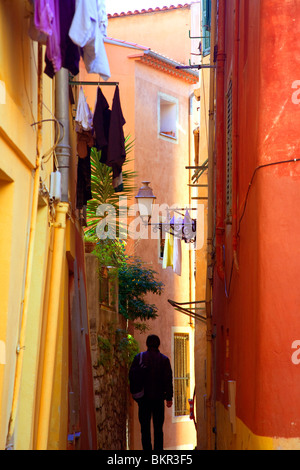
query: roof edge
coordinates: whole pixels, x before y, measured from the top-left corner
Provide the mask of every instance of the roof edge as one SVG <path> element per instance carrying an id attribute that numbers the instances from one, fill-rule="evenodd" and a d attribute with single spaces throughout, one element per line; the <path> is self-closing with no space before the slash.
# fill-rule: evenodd
<path id="1" fill-rule="evenodd" d="M 173 60 L 163 56 L 151 50 L 146 51 L 142 51 L 139 53 L 133 54 L 127 57 L 130 59 L 138 60 L 147 65 L 153 67 L 190 83 L 191 84 L 197 84 L 199 80 L 199 76 L 197 72 L 192 70 L 186 70 L 180 68 L 181 64 Z"/>
<path id="2" fill-rule="evenodd" d="M 118 13 L 108 14 L 108 19 L 130 16 L 144 14 L 152 13 L 169 11 L 174 10 L 185 8 L 190 8 L 191 5 L 188 3 L 184 3 L 186 4 L 178 4 L 177 6 L 173 5 L 160 7 L 137 10 Z"/>

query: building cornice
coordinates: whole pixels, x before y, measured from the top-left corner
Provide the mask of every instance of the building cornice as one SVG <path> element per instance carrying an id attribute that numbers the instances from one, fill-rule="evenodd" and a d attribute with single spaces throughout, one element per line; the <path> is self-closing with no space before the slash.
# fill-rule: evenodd
<path id="1" fill-rule="evenodd" d="M 196 84 L 199 80 L 199 75 L 197 71 L 177 68 L 185 65 L 180 63 L 169 58 L 151 50 L 150 48 L 133 43 L 108 37 L 107 36 L 104 40 L 105 43 L 122 47 L 123 47 L 137 51 L 127 57 L 130 59 L 138 60 L 147 65 L 157 69 L 163 72 L 185 81 L 191 84 Z"/>
<path id="2" fill-rule="evenodd" d="M 128 56 L 131 60 L 132 59 L 138 60 L 145 64 L 163 72 L 185 81 L 191 84 L 196 84 L 199 80 L 199 76 L 197 72 L 193 71 L 189 71 L 178 68 L 182 65 L 166 57 L 159 55 L 153 51 L 149 50 L 147 51 L 142 51 L 136 54 Z"/>

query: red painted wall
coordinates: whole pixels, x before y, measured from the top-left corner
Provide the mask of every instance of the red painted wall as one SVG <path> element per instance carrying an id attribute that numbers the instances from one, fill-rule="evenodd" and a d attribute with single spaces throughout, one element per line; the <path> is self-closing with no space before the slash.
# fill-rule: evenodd
<path id="1" fill-rule="evenodd" d="M 226 406 L 228 405 L 227 380 L 237 380 L 237 416 L 256 435 L 275 437 L 300 437 L 300 431 L 300 366 L 292 363 L 292 343 L 300 337 L 300 162 L 286 162 L 300 156 L 300 106 L 292 98 L 293 93 L 292 84 L 299 78 L 300 52 L 300 3 L 296 0 L 283 2 L 279 0 L 219 0 L 219 35 L 222 30 L 222 9 L 224 5 L 224 51 L 226 55 L 224 66 L 224 90 L 217 89 L 217 129 L 221 106 L 226 112 L 226 94 L 230 77 L 233 83 L 233 194 L 234 198 L 232 225 L 224 224 L 225 172 L 224 150 L 225 146 L 225 121 L 221 133 L 217 132 L 217 192 L 216 199 L 218 210 L 217 226 L 219 230 L 217 241 L 217 268 L 215 272 L 213 294 L 213 312 L 216 329 L 216 398 Z"/>

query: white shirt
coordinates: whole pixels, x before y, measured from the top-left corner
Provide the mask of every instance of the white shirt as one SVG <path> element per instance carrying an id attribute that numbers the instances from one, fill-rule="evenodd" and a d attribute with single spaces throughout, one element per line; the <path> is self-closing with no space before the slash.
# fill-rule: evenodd
<path id="1" fill-rule="evenodd" d="M 105 48 L 103 39 L 106 34 L 107 20 L 105 0 L 76 0 L 76 5 L 74 17 L 69 31 L 69 35 L 72 41 L 80 47 L 83 48 L 83 59 L 88 73 L 94 73 L 99 74 L 106 81 L 110 76 L 110 70 Z"/>
<path id="2" fill-rule="evenodd" d="M 93 116 L 91 111 L 86 100 L 83 89 L 84 88 L 80 87 L 78 99 L 78 103 L 77 107 L 75 120 L 76 124 L 76 131 L 80 133 L 81 130 L 86 131 L 92 130 L 93 126 L 92 121 L 93 123 Z"/>

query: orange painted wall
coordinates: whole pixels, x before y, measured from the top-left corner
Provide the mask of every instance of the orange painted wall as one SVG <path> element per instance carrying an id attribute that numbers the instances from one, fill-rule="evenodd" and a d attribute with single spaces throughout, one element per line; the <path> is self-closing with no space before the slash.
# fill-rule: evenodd
<path id="1" fill-rule="evenodd" d="M 217 331 L 216 344 L 216 400 L 226 408 L 228 404 L 228 380 L 235 380 L 237 388 L 236 408 L 237 418 L 255 435 L 276 438 L 300 438 L 299 367 L 292 362 L 292 343 L 300 336 L 300 289 L 297 281 L 300 261 L 300 194 L 299 189 L 300 163 L 296 162 L 262 166 L 299 157 L 299 118 L 300 108 L 292 100 L 292 84 L 296 80 L 295 71 L 299 66 L 299 26 L 300 6 L 295 2 L 286 5 L 278 0 L 249 2 L 231 0 L 225 3 L 225 95 L 231 76 L 234 84 L 233 108 L 237 110 L 237 135 L 235 169 L 237 216 L 237 258 L 235 263 L 233 255 L 235 225 L 224 225 L 224 258 L 218 261 L 224 266 L 225 281 L 221 279 L 215 270 L 214 287 L 214 319 Z M 239 8 L 239 32 L 238 75 L 235 75 L 234 42 L 234 12 Z M 226 431 L 219 420 L 217 414 L 217 428 L 219 435 Z M 222 167 L 223 183 L 225 183 L 225 166 Z M 225 196 L 219 192 L 217 198 L 223 200 Z M 226 140 L 224 134 L 216 137 Z"/>

